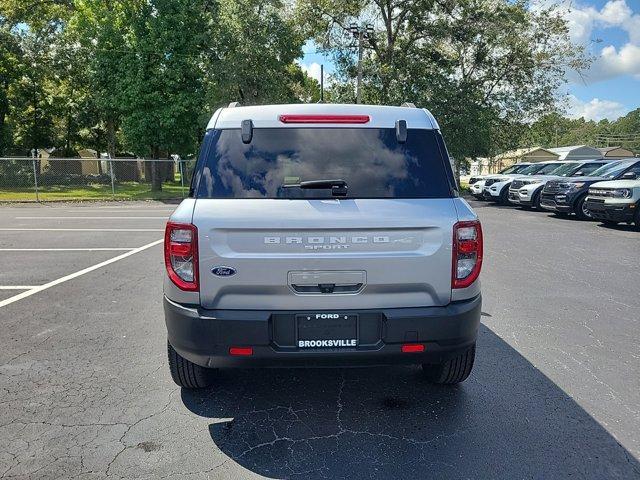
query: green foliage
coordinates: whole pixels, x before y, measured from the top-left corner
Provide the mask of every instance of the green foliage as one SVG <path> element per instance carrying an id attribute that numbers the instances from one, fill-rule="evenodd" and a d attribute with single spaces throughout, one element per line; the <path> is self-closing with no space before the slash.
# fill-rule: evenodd
<path id="1" fill-rule="evenodd" d="M 320 97 L 317 82 L 307 76 L 296 62 L 306 38 L 288 11 L 288 4 L 275 0 L 59 0 L 50 3 L 24 0 L 2 0 L 0 17 L 0 151 L 25 154 L 32 148 L 56 147 L 57 155 L 73 155 L 82 147 L 112 153 L 127 150 L 142 156 L 195 155 L 198 141 L 211 114 L 218 106 L 239 100 L 245 104 L 309 101 L 317 101 Z"/>
<path id="2" fill-rule="evenodd" d="M 357 70 L 353 36 L 347 31 L 351 22 L 375 24 L 374 34 L 365 40 L 363 67 L 363 101 L 376 104 L 399 104 L 406 100 L 431 109 L 439 120 L 452 155 L 461 163 L 468 157 L 489 156 L 524 145 L 601 144 L 605 135 L 624 140 L 627 147 L 640 148 L 638 142 L 622 135 L 640 132 L 640 110 L 611 123 L 567 119 L 558 114 L 557 95 L 567 69 L 581 70 L 589 63 L 581 51 L 569 43 L 566 23 L 554 8 L 534 7 L 525 0 L 251 0 L 0 0 L 0 155 L 27 153 L 32 148 L 56 147 L 56 155 L 73 156 L 83 147 L 103 152 L 131 152 L 141 156 L 165 157 L 172 153 L 192 158 L 211 112 L 231 101 L 252 104 L 320 101 L 319 83 L 305 74 L 297 62 L 308 39 L 333 52 L 337 73 L 324 101 L 354 102 Z M 164 173 L 154 172 L 157 189 Z"/>
<path id="3" fill-rule="evenodd" d="M 599 122 L 588 121 L 583 118 L 573 119 L 566 118 L 557 113 L 553 113 L 543 116 L 539 120 L 525 127 L 519 139 L 519 146 L 546 146 L 550 147 L 574 145 L 608 146 L 620 146 L 631 150 L 637 153 L 640 152 L 640 107 L 613 122 L 605 120 Z"/>
<path id="4" fill-rule="evenodd" d="M 294 61 L 302 55 L 302 46 L 305 39 L 291 16 L 287 15 L 284 2 L 277 0 L 234 0 L 236 1 L 220 1 L 210 40 L 212 44 L 208 50 L 208 66 L 213 73 L 209 88 L 211 103 L 224 105 L 231 99 L 248 105 L 266 103 L 283 103 L 300 100 L 295 95 L 297 89 L 305 89 L 305 81 Z"/>
<path id="5" fill-rule="evenodd" d="M 335 48 L 339 79 L 344 83 L 352 83 L 356 74 L 352 35 L 347 31 L 351 22 L 375 24 L 374 34 L 365 39 L 366 54 L 363 63 L 363 100 L 367 102 L 398 104 L 406 100 L 430 108 L 438 118 L 453 155 L 457 158 L 486 156 L 512 146 L 518 137 L 511 135 L 499 136 L 495 132 L 516 129 L 524 122 L 535 118 L 555 105 L 557 89 L 564 80 L 565 68 L 582 69 L 587 63 L 580 50 L 570 43 L 565 22 L 553 8 L 533 9 L 526 1 L 488 0 L 353 0 L 346 2 L 334 0 L 300 0 L 298 10 L 301 21 L 306 19 L 309 31 L 315 34 L 316 42 Z M 339 85 L 336 94 L 340 99 L 354 101 L 353 90 Z"/>

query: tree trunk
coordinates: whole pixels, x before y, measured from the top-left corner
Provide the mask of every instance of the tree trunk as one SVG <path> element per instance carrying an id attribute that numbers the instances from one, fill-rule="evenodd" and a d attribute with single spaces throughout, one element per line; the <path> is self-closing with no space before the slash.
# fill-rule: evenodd
<path id="1" fill-rule="evenodd" d="M 151 186 L 151 192 L 158 192 L 162 191 L 162 175 L 160 166 L 160 162 L 153 161 L 151 167 L 151 175 L 152 179 Z M 160 154 L 160 150 L 158 146 L 152 146 L 152 158 L 155 160 L 159 159 Z"/>
<path id="2" fill-rule="evenodd" d="M 4 155 L 4 148 L 9 145 L 4 145 L 2 142 L 3 138 L 2 137 L 4 131 L 5 125 L 5 120 L 9 110 L 8 93 L 9 83 L 6 79 L 3 83 L 3 90 L 0 96 L 0 156 Z"/>
<path id="3" fill-rule="evenodd" d="M 115 158 L 116 154 L 115 126 L 115 122 L 113 118 L 109 116 L 107 119 L 107 147 L 110 158 Z"/>

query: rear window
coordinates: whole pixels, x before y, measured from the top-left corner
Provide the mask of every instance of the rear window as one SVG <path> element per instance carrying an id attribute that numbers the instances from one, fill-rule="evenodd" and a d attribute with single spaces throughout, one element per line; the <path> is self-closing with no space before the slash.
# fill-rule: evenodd
<path id="1" fill-rule="evenodd" d="M 356 128 L 255 128 L 250 145 L 242 143 L 240 129 L 213 130 L 208 155 L 197 171 L 197 198 L 331 198 L 330 188 L 306 189 L 291 186 L 302 182 L 341 179 L 347 183 L 347 198 L 436 198 L 451 197 L 450 166 L 440 150 L 436 130 L 409 129 L 406 143 L 398 143 L 394 129 Z"/>

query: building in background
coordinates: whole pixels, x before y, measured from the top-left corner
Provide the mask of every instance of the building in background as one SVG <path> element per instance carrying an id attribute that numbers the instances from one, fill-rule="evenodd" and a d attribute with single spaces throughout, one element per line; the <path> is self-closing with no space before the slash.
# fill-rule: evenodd
<path id="1" fill-rule="evenodd" d="M 559 154 L 552 151 L 554 149 L 548 149 L 541 147 L 531 147 L 529 148 L 522 148 L 505 152 L 483 162 L 478 162 L 476 167 L 478 171 L 477 174 L 485 174 L 496 173 L 516 163 L 529 162 L 553 161 L 559 159 Z M 472 161 L 472 172 L 474 167 Z"/>
<path id="2" fill-rule="evenodd" d="M 596 148 L 584 145 L 575 145 L 573 146 L 569 146 L 554 148 L 549 148 L 548 150 L 558 155 L 558 160 L 582 160 L 601 159 L 603 156 L 601 151 Z"/>
<path id="3" fill-rule="evenodd" d="M 619 146 L 614 146 L 612 147 L 598 148 L 603 158 L 611 159 L 626 158 L 631 158 L 635 157 L 634 153 L 630 150 L 623 148 Z"/>

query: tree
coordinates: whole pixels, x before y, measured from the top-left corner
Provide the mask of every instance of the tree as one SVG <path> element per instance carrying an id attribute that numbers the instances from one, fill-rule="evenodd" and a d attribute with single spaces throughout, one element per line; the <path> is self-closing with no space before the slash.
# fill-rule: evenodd
<path id="1" fill-rule="evenodd" d="M 12 144 L 12 133 L 7 122 L 7 118 L 9 114 L 10 103 L 9 98 L 9 88 L 17 82 L 20 77 L 22 61 L 20 47 L 15 36 L 11 31 L 12 27 L 6 19 L 0 17 L 0 157 Z"/>
<path id="2" fill-rule="evenodd" d="M 211 75 L 208 79 L 209 93 L 212 105 L 225 105 L 231 101 L 237 101 L 247 105 L 300 101 L 300 95 L 308 96 L 312 85 L 294 61 L 302 55 L 302 47 L 306 38 L 292 15 L 288 14 L 285 4 L 279 0 L 233 0 L 219 2 L 212 25 L 212 32 L 207 45 L 207 68 Z"/>
<path id="3" fill-rule="evenodd" d="M 368 102 L 398 104 L 406 100 L 430 108 L 437 117 L 447 138 L 450 151 L 456 159 L 490 155 L 517 142 L 518 136 L 496 137 L 494 133 L 505 126 L 517 129 L 524 121 L 532 121 L 557 103 L 556 93 L 567 69 L 582 69 L 587 63 L 580 50 L 569 42 L 566 23 L 554 8 L 533 8 L 524 0 L 351 0 L 344 2 L 337 0 L 300 0 L 298 13 L 318 41 L 334 49 L 339 76 L 346 84 L 355 78 L 355 57 L 351 47 L 353 40 L 347 29 L 351 23 L 372 23 L 375 32 L 364 42 L 368 52 L 364 60 L 363 99 Z M 342 94 L 352 95 L 352 89 L 341 88 Z"/>
<path id="4" fill-rule="evenodd" d="M 0 50 L 0 66 L 2 89 L 0 96 L 0 122 L 4 123 L 0 128 L 4 133 L 6 143 L 8 127 L 12 130 L 11 147 L 25 150 L 55 145 L 55 99 L 58 89 L 59 77 L 55 70 L 55 57 L 57 53 L 58 41 L 71 7 L 70 0 L 60 0 L 53 2 L 27 2 L 19 0 L 4 0 L 0 14 L 0 24 L 2 43 Z"/>
<path id="5" fill-rule="evenodd" d="M 76 0 L 74 12 L 65 33 L 69 44 L 79 46 L 75 51 L 75 60 L 79 63 L 80 71 L 73 72 L 76 77 L 83 75 L 84 84 L 90 93 L 84 112 L 87 116 L 83 134 L 84 138 L 91 138 L 96 149 L 105 148 L 111 157 L 115 157 L 118 150 L 117 134 L 123 113 L 127 108 L 123 94 L 123 82 L 126 77 L 129 64 L 124 61 L 130 52 L 125 43 L 125 36 L 130 28 L 129 12 L 135 8 L 135 3 L 127 0 L 118 1 L 90 0 Z M 106 136 L 106 143 L 100 140 Z"/>
<path id="6" fill-rule="evenodd" d="M 126 15 L 130 20 L 127 26 L 124 48 L 121 58 L 123 69 L 121 73 L 122 103 L 127 106 L 122 113 L 122 131 L 125 144 L 139 155 L 158 159 L 163 151 L 186 155 L 195 151 L 199 127 L 197 120 L 203 106 L 202 63 L 201 53 L 205 38 L 205 12 L 206 2 L 202 0 L 141 0 L 131 1 Z M 159 164 L 155 161 L 151 168 L 152 190 L 159 191 L 162 187 L 162 173 Z"/>

